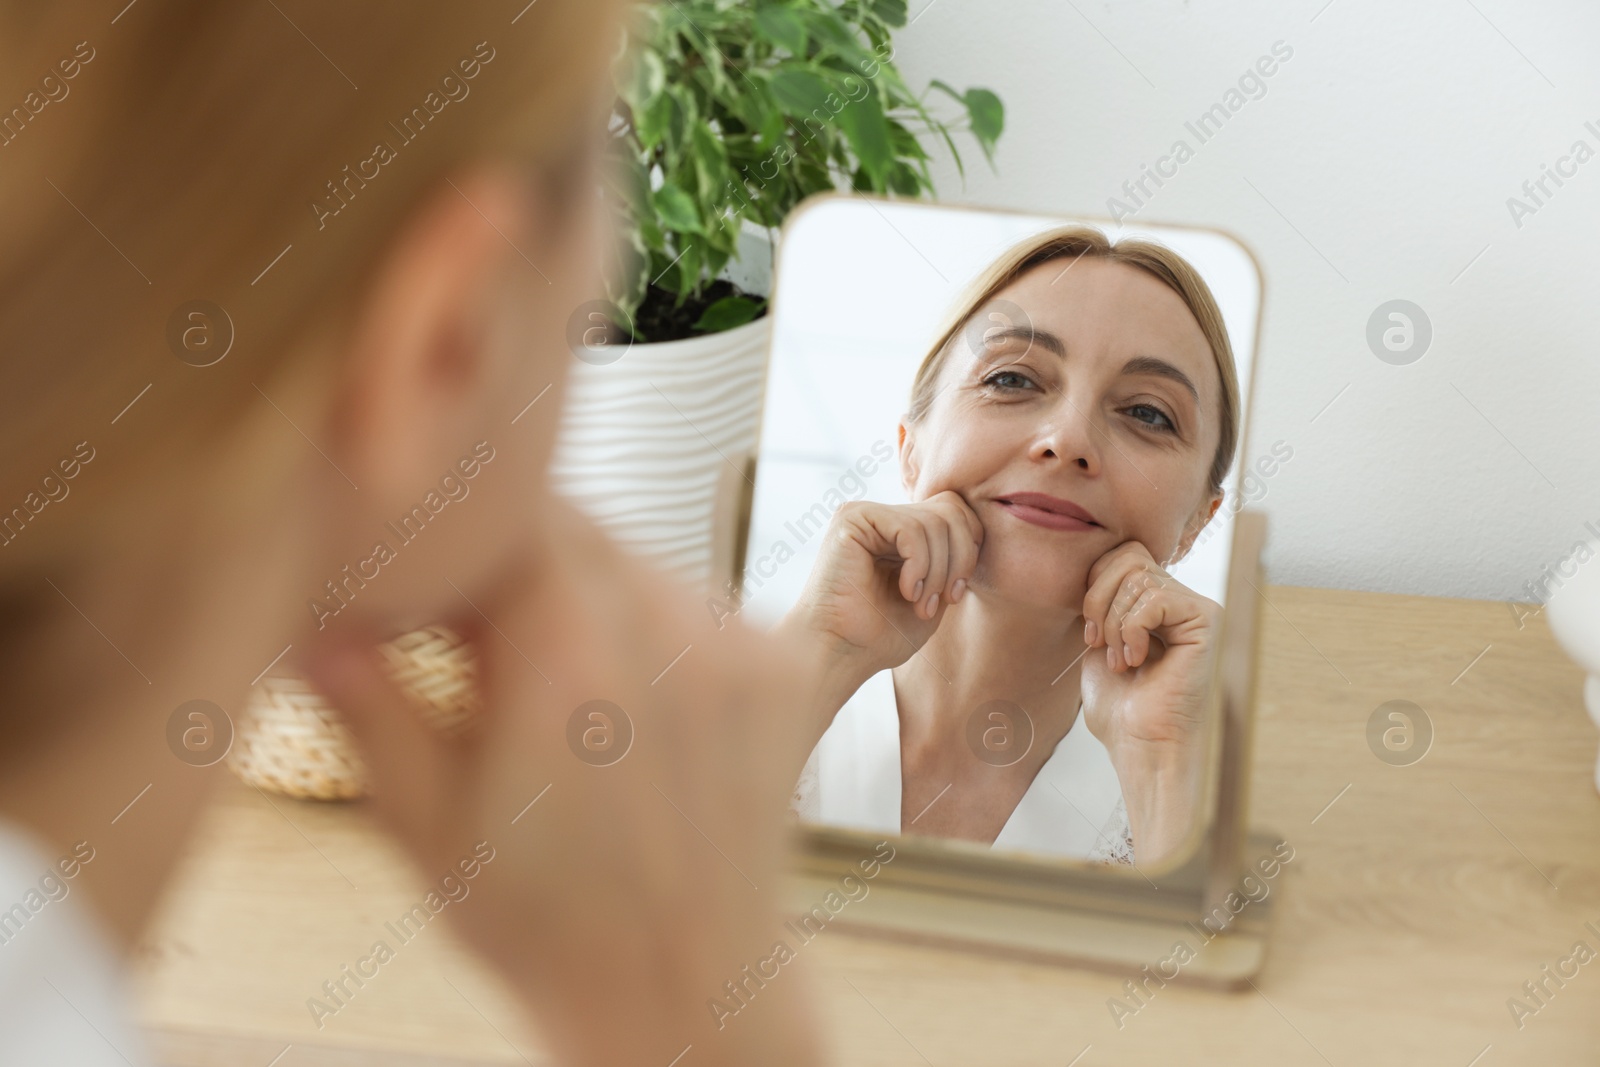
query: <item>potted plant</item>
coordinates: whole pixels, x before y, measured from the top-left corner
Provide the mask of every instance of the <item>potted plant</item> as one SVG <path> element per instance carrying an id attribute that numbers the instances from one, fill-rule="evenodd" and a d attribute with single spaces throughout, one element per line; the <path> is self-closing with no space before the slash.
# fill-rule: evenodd
<path id="1" fill-rule="evenodd" d="M 948 96 L 962 111 L 953 124 L 942 121 L 907 86 L 893 63 L 892 30 L 906 25 L 906 0 L 758 0 L 754 4 L 716 0 L 675 0 L 638 6 L 623 64 L 618 69 L 610 195 L 628 251 L 611 293 L 635 341 L 665 341 L 738 327 L 762 314 L 766 293 L 745 294 L 720 274 L 738 252 L 748 224 L 773 232 L 797 203 L 813 193 L 844 187 L 863 192 L 917 197 L 934 190 L 920 134 L 942 138 L 965 177 L 951 129 L 968 129 L 989 161 L 1003 126 L 1003 106 L 995 94 L 979 87 L 960 93 L 937 79 L 928 88 Z"/>
<path id="2" fill-rule="evenodd" d="M 753 449 L 766 346 L 773 234 L 794 205 L 815 192 L 841 189 L 918 198 L 934 190 L 922 137 L 940 138 L 965 174 L 952 132 L 968 131 L 990 162 L 1003 126 L 1003 105 L 994 93 L 977 87 L 961 92 L 936 79 L 921 96 L 911 91 L 894 64 L 891 31 L 906 26 L 906 0 L 670 0 L 634 8 L 616 70 L 617 89 L 604 198 L 615 218 L 620 247 L 602 314 L 590 305 L 574 314 L 574 369 L 552 474 L 557 486 L 623 541 L 690 581 L 709 578 L 711 557 L 706 535 L 720 479 L 743 474 L 743 454 Z M 922 99 L 934 93 L 956 112 L 948 121 L 935 115 Z"/>

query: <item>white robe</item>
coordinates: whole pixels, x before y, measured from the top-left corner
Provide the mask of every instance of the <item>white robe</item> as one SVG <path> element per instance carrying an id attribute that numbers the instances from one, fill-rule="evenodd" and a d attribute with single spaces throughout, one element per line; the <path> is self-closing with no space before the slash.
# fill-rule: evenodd
<path id="1" fill-rule="evenodd" d="M 795 791 L 791 808 L 803 820 L 828 825 L 898 834 L 901 830 L 900 723 L 891 670 L 871 676 L 841 709 L 812 752 Z M 1090 731 L 1081 712 L 1029 786 L 994 842 L 994 848 L 1101 861 L 1132 863 L 1132 842 L 1119 781 L 1105 747 Z"/>
<path id="2" fill-rule="evenodd" d="M 91 908 L 79 874 L 72 879 L 61 878 L 48 848 L 25 827 L 0 819 L 0 906 L 8 915 L 0 930 L 0 1064 L 61 1064 L 76 1067 L 140 1067 L 151 1062 L 141 1034 L 133 1021 L 125 976 L 109 931 Z M 51 901 L 39 884 L 48 873 L 69 889 L 63 898 Z"/>

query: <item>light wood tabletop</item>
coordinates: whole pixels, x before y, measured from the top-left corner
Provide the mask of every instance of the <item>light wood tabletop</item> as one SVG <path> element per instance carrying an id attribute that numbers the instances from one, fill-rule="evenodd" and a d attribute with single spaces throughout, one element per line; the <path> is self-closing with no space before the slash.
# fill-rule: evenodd
<path id="1" fill-rule="evenodd" d="M 1251 821 L 1288 839 L 1295 853 L 1273 885 L 1276 924 L 1263 973 L 1240 993 L 1167 985 L 1118 1019 L 1108 1002 L 1126 998 L 1121 977 L 874 940 L 831 928 L 805 947 L 783 973 L 807 972 L 839 1063 L 872 1065 L 1145 1064 L 1472 1065 L 1597 1063 L 1600 1059 L 1600 964 L 1575 962 L 1576 941 L 1600 953 L 1600 801 L 1593 778 L 1598 737 L 1581 704 L 1581 672 L 1561 654 L 1540 614 L 1526 618 L 1500 603 L 1266 586 Z M 372 947 L 427 888 L 354 806 L 286 801 L 230 781 L 207 816 L 136 964 L 135 995 L 158 1062 L 174 1067 L 544 1064 L 549 1058 L 505 991 L 439 927 L 408 941 L 320 1030 L 305 1002 Z M 1420 706 L 1434 733 L 1425 757 L 1405 767 L 1382 761 L 1368 744 L 1369 719 L 1394 699 Z"/>

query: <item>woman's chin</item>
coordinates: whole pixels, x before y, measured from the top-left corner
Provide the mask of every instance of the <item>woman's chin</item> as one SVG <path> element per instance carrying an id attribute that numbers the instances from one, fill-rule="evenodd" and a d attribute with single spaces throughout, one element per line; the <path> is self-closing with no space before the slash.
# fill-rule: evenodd
<path id="1" fill-rule="evenodd" d="M 1057 562 L 1047 569 L 1030 560 L 981 560 L 974 575 L 973 586 L 994 599 L 1040 609 L 1080 614 L 1087 589 L 1087 569 L 1080 569 L 1074 574 L 1058 573 L 1061 569 Z"/>

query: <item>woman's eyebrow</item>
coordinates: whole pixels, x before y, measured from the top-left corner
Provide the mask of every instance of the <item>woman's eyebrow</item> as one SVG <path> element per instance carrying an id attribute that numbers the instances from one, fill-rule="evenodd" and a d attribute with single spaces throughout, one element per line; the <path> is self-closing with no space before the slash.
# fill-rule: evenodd
<path id="1" fill-rule="evenodd" d="M 1066 347 L 1061 338 L 1049 331 L 1029 325 L 1020 325 L 992 329 L 984 333 L 985 345 L 994 345 L 1011 340 L 1023 340 L 1031 345 L 1036 343 L 1061 358 L 1066 358 Z M 1188 375 L 1172 363 L 1157 357 L 1141 356 L 1129 360 L 1122 368 L 1123 375 L 1153 375 L 1167 378 L 1183 386 L 1198 404 L 1198 390 Z"/>
<path id="2" fill-rule="evenodd" d="M 1063 341 L 1053 333 L 1028 325 L 1020 325 L 992 329 L 984 331 L 983 340 L 986 346 L 1012 340 L 1022 340 L 1028 342 L 1030 346 L 1035 343 L 1050 351 L 1058 357 L 1065 358 L 1066 347 Z"/>
<path id="3" fill-rule="evenodd" d="M 1122 368 L 1123 375 L 1153 375 L 1167 378 L 1180 384 L 1189 392 L 1197 403 L 1199 402 L 1198 391 L 1188 375 L 1174 365 L 1164 360 L 1149 356 L 1140 356 L 1129 360 Z"/>

